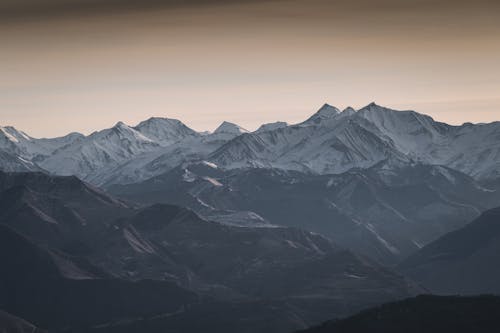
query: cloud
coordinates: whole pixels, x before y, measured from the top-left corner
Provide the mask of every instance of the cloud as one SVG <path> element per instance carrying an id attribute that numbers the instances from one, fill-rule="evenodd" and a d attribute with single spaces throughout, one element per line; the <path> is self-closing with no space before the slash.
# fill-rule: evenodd
<path id="1" fill-rule="evenodd" d="M 280 8 L 286 8 L 289 4 L 293 6 L 299 5 L 308 10 L 316 5 L 307 0 L 1 0 L 0 5 L 0 20 L 5 21 L 42 20 L 63 17 L 109 14 L 134 11 L 175 9 L 180 8 L 194 8 L 210 6 L 232 6 L 240 4 L 271 3 L 277 3 Z M 324 0 L 326 1 L 315 1 L 317 7 L 332 13 L 340 11 L 347 13 L 355 18 L 357 14 L 382 13 L 395 14 L 412 12 L 417 14 L 422 13 L 431 13 L 435 10 L 453 12 L 474 9 L 484 9 L 491 10 L 500 9 L 500 2 L 496 0 L 414 0 L 410 1 L 392 0 Z"/>
<path id="2" fill-rule="evenodd" d="M 219 5 L 230 5 L 246 3 L 265 2 L 274 2 L 270 0 L 167 0 L 2 0 L 0 3 L 0 20 L 7 21 L 41 20 L 65 17 L 110 14 L 125 12 L 149 10 L 163 10 L 167 9 L 199 7 Z"/>

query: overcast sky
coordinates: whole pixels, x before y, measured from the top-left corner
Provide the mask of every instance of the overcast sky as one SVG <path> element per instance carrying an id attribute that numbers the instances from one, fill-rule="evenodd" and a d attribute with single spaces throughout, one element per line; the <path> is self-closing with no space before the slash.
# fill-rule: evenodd
<path id="1" fill-rule="evenodd" d="M 0 8 L 0 125 L 13 125 L 35 136 L 53 136 L 75 131 L 86 133 L 112 125 L 120 120 L 132 125 L 152 116 L 178 118 L 197 130 L 212 130 L 223 120 L 232 121 L 252 130 L 262 123 L 281 120 L 293 123 L 305 119 L 325 102 L 341 107 L 360 107 L 372 102 L 399 109 L 411 109 L 431 115 L 438 120 L 456 124 L 500 120 L 500 1 L 404 0 L 280 0 L 276 1 L 142 0 L 1 0 Z"/>

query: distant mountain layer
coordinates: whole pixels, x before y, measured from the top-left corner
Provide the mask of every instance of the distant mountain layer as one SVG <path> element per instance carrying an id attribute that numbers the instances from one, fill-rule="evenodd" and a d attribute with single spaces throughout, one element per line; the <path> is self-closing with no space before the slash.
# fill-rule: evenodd
<path id="1" fill-rule="evenodd" d="M 407 259 L 399 266 L 400 270 L 434 292 L 444 294 L 470 294 L 491 293 L 500 294 L 500 268 L 497 264 L 500 260 L 500 207 L 485 212 L 474 221 L 462 228 L 446 235 L 428 245 Z"/>
<path id="2" fill-rule="evenodd" d="M 300 332 L 305 333 L 396 333 L 404 332 L 413 333 L 441 333 L 445 332 L 466 333 L 472 332 L 485 333 L 497 331 L 500 326 L 500 297 L 490 296 L 464 297 L 455 297 L 451 296 L 445 297 L 425 295 L 410 299 L 384 305 L 364 311 L 346 319 L 328 322 L 322 325 Z"/>
<path id="3" fill-rule="evenodd" d="M 338 174 L 354 168 L 368 168 L 382 161 L 419 163 L 446 166 L 481 180 L 496 178 L 500 175 L 500 123 L 454 126 L 438 122 L 427 116 L 411 111 L 395 111 L 373 103 L 357 111 L 349 107 L 342 111 L 327 104 L 307 120 L 299 124 L 289 125 L 282 122 L 262 125 L 257 131 L 249 132 L 235 124 L 224 122 L 212 133 L 198 133 L 177 120 L 164 118 L 152 118 L 132 127 L 120 122 L 111 128 L 96 132 L 88 136 L 73 133 L 61 138 L 47 139 L 36 139 L 12 127 L 0 127 L 0 152 L 6 156 L 0 158 L 0 169 L 11 171 L 26 171 L 28 164 L 59 175 L 74 175 L 98 185 L 124 184 L 138 182 L 163 173 L 186 162 L 206 160 L 224 169 L 247 168 L 274 168 L 320 174 Z"/>

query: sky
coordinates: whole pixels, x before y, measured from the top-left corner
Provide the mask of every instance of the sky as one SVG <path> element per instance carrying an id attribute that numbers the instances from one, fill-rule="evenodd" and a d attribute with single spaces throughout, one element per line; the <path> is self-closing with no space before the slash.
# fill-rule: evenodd
<path id="1" fill-rule="evenodd" d="M 304 120 L 326 102 L 341 108 L 349 106 L 359 108 L 372 102 L 397 109 L 410 109 L 430 115 L 437 120 L 455 124 L 500 120 L 500 1 L 431 0 L 260 0 L 1 0 L 0 8 L 0 125 L 12 125 L 36 137 L 53 137 L 75 131 L 86 133 L 112 126 L 119 121 L 132 125 L 152 116 L 177 118 L 196 130 L 214 130 L 223 120 L 232 121 L 252 131 L 263 123 L 278 121 L 297 122 Z"/>

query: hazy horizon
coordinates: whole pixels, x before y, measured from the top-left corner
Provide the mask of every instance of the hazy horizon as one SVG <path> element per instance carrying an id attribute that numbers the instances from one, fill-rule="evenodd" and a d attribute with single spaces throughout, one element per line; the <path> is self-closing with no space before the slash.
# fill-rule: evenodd
<path id="1" fill-rule="evenodd" d="M 306 118 L 325 102 L 341 108 L 348 106 L 359 108 L 371 102 L 396 109 L 409 109 L 432 116 L 436 120 L 457 125 L 466 122 L 488 122 L 500 120 L 500 44 L 500 4 L 493 1 L 416 0 L 410 3 L 392 0 L 337 0 L 241 1 L 208 0 L 181 1 L 133 0 L 119 1 L 45 0 L 5 0 L 0 5 L 0 37 L 3 47 L 0 57 L 0 125 L 12 125 L 36 137 L 51 137 L 73 132 L 87 133 L 111 126 L 119 120 L 132 125 L 152 116 L 175 118 L 200 131 L 212 130 L 226 119 L 252 131 L 263 123 L 282 121 L 294 123 Z"/>

